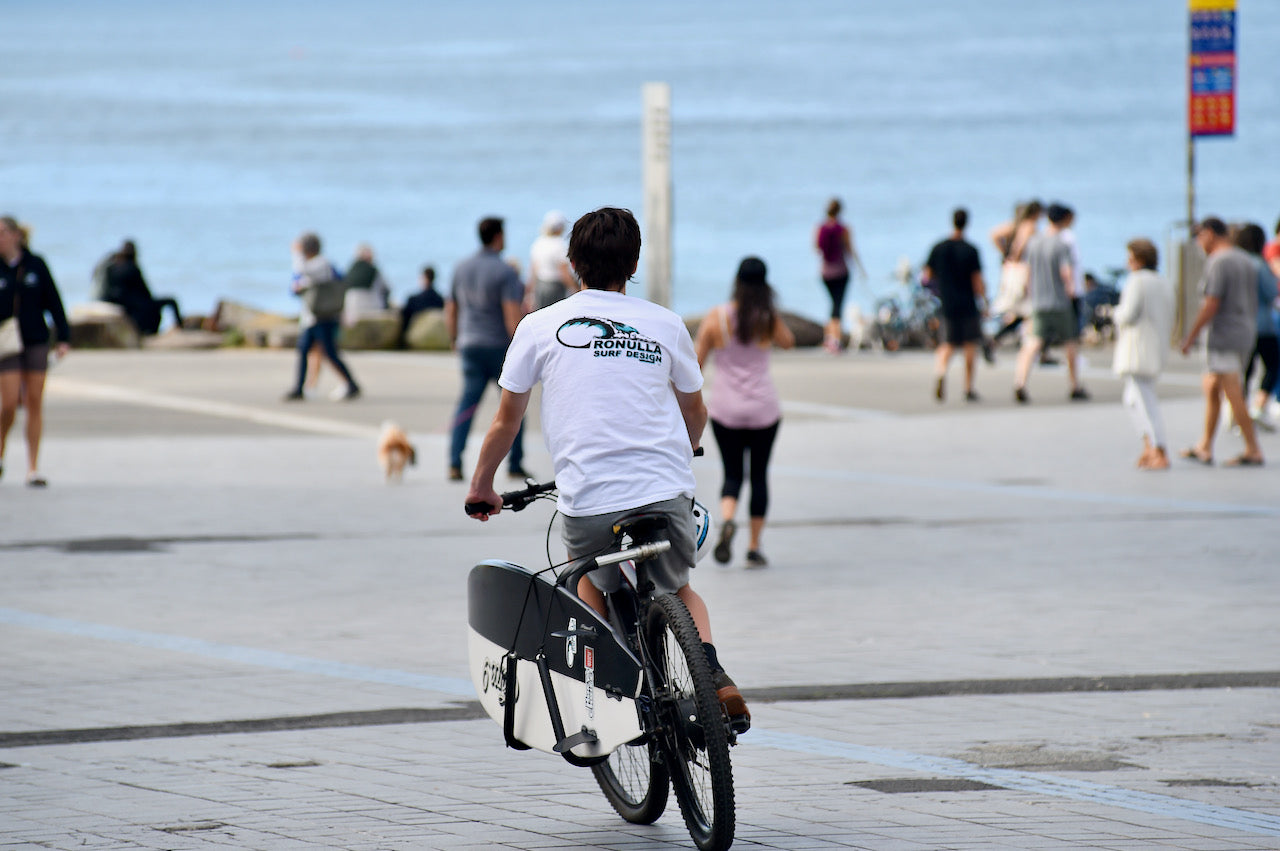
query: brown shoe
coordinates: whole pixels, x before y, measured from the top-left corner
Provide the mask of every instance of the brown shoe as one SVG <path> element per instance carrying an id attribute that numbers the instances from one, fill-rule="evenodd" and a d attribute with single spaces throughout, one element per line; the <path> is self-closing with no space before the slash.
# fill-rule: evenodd
<path id="1" fill-rule="evenodd" d="M 751 716 L 744 699 L 736 685 L 722 668 L 713 674 L 718 699 L 729 721 L 731 729 L 736 733 L 744 733 L 750 729 L 750 722 Z"/>

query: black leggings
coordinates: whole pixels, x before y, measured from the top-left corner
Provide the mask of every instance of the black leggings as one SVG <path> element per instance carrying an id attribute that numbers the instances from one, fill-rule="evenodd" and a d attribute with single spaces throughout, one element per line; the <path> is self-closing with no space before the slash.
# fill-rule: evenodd
<path id="1" fill-rule="evenodd" d="M 1276 387 L 1280 368 L 1280 339 L 1273 335 L 1266 335 L 1257 337 L 1255 349 L 1250 358 L 1244 377 L 1244 385 L 1247 390 L 1256 362 L 1261 359 L 1263 367 L 1260 389 L 1268 394 L 1274 393 Z"/>
<path id="2" fill-rule="evenodd" d="M 847 272 L 845 275 L 832 278 L 824 278 L 823 282 L 829 293 L 832 302 L 831 319 L 839 320 L 842 316 L 842 310 L 849 279 Z"/>
<path id="3" fill-rule="evenodd" d="M 749 508 L 749 517 L 762 518 L 766 516 L 769 500 L 767 471 L 772 448 L 778 432 L 780 421 L 762 429 L 740 429 L 730 428 L 712 420 L 711 425 L 722 459 L 724 471 L 724 481 L 721 496 L 738 499 L 742 487 L 744 475 L 744 457 L 749 453 L 751 492 Z"/>

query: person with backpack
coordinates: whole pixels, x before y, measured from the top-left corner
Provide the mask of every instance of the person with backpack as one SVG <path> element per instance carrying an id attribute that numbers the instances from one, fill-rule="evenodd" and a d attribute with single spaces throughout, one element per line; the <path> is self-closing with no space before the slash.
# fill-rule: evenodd
<path id="1" fill-rule="evenodd" d="M 303 308 L 300 318 L 301 332 L 298 343 L 298 361 L 296 381 L 291 391 L 284 396 L 285 401 L 300 401 L 304 399 L 304 387 L 307 375 L 308 352 L 317 343 L 322 349 L 325 356 L 347 383 L 346 391 L 340 398 L 344 400 L 352 400 L 359 397 L 361 390 L 337 351 L 337 339 L 345 295 L 345 288 L 341 274 L 321 253 L 321 242 L 316 234 L 307 232 L 294 243 L 294 261 L 293 292 L 302 299 Z"/>

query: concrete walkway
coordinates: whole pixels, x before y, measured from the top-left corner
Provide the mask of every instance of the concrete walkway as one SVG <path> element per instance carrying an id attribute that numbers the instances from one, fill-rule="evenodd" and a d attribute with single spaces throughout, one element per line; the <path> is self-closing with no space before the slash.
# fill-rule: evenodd
<path id="1" fill-rule="evenodd" d="M 752 701 L 756 726 L 734 751 L 739 849 L 1113 848 L 1280 849 L 1280 570 L 1280 435 L 1262 435 L 1271 466 L 1249 471 L 1180 463 L 1167 474 L 1133 471 L 1138 450 L 1103 352 L 1089 352 L 1091 403 L 1069 405 L 1060 369 L 1036 373 L 1025 409 L 1010 400 L 1011 355 L 979 374 L 980 405 L 963 403 L 956 362 L 947 403 L 933 401 L 928 356 L 791 352 L 776 360 L 786 414 L 775 457 L 766 571 L 703 562 L 693 581 L 709 602 L 722 658 Z M 366 393 L 358 400 L 281 402 L 294 365 L 291 352 L 76 352 L 50 374 L 42 466 L 52 485 L 41 493 L 21 486 L 22 432 L 11 435 L 0 507 L 0 848 L 650 849 L 692 847 L 674 804 L 655 826 L 630 826 L 614 815 L 589 774 L 547 755 L 506 750 L 498 725 L 477 716 L 465 663 L 465 575 L 483 557 L 540 562 L 551 512 L 536 508 L 480 526 L 462 516 L 463 487 L 444 482 L 444 438 L 460 381 L 452 355 L 354 353 L 349 360 Z M 1193 441 L 1202 415 L 1194 363 L 1179 360 L 1161 388 L 1173 449 Z M 415 435 L 422 459 L 399 487 L 384 484 L 373 445 L 382 420 L 395 418 Z M 720 467 L 713 448 L 696 465 L 701 499 L 715 506 Z M 535 433 L 525 466 L 549 477 L 551 464 Z M 495 406 L 484 400 L 469 459 Z M 1219 435 L 1218 458 L 1237 453 L 1239 438 Z"/>

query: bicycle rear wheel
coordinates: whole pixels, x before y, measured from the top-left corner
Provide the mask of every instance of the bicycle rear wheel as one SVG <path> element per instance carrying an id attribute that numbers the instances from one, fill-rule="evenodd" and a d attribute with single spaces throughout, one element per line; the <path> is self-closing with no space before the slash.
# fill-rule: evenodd
<path id="1" fill-rule="evenodd" d="M 709 663 L 692 619 L 682 601 L 672 594 L 658 596 L 648 608 L 645 631 L 652 658 L 662 679 L 654 695 L 662 725 L 659 742 L 680 808 L 691 837 L 701 851 L 722 851 L 732 844 L 735 826 L 733 777 L 728 748 L 728 736 L 723 713 L 716 695 Z"/>
<path id="2" fill-rule="evenodd" d="M 633 824 L 650 824 L 657 820 L 665 810 L 668 798 L 669 776 L 664 765 L 654 760 L 655 743 L 651 739 L 643 744 L 622 746 L 611 753 L 606 761 L 590 768 L 609 802 L 622 818 Z"/>

